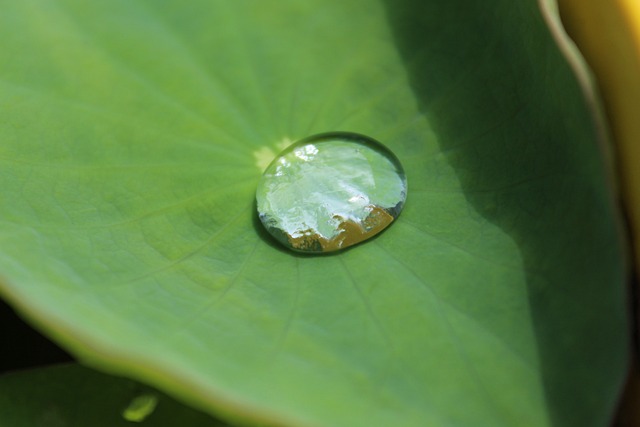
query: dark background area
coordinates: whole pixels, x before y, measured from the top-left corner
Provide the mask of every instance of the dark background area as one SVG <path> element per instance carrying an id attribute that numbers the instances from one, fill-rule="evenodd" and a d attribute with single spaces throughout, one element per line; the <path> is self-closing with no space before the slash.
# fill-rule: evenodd
<path id="1" fill-rule="evenodd" d="M 21 318 L 8 304 L 0 299 L 0 341 L 2 345 L 0 352 L 0 374 L 12 371 L 52 364 L 69 362 L 74 360 L 71 356 L 26 323 Z"/>

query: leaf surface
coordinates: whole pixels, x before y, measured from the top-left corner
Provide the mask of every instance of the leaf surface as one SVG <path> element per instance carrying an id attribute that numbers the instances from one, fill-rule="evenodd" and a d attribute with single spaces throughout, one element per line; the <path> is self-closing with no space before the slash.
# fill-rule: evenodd
<path id="1" fill-rule="evenodd" d="M 259 1 L 83 1 L 6 0 L 0 18 L 0 270 L 3 294 L 39 326 L 90 364 L 149 382 L 206 410 L 253 423 L 310 426 L 514 426 L 600 426 L 608 423 L 626 367 L 625 266 L 614 212 L 592 126 L 575 80 L 551 39 L 534 2 L 426 1 L 281 1 L 268 6 Z M 386 144 L 403 163 L 409 183 L 408 201 L 400 218 L 376 239 L 334 256 L 299 256 L 281 248 L 263 231 L 255 213 L 254 191 L 264 166 L 288 143 L 316 133 L 343 130 L 368 135 Z"/>

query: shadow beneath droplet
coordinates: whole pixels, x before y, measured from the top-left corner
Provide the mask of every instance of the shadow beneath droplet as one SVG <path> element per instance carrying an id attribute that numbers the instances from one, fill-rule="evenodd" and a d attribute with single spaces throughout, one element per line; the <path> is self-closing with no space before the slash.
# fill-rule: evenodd
<path id="1" fill-rule="evenodd" d="M 534 1 L 515 2 L 384 0 L 392 35 L 403 60 L 411 88 L 419 106 L 437 136 L 442 158 L 454 169 L 469 205 L 486 220 L 498 227 L 516 243 L 526 276 L 525 294 L 535 342 L 517 342 L 517 330 L 507 324 L 519 315 L 507 310 L 504 319 L 492 314 L 492 319 L 474 318 L 518 353 L 540 374 L 547 414 L 555 427 L 607 425 L 615 404 L 616 390 L 623 378 L 628 346 L 624 288 L 625 276 L 619 260 L 623 257 L 615 225 L 616 216 L 606 187 L 594 133 L 577 82 L 553 42 Z M 513 393 L 513 390 L 496 390 L 489 372 L 479 372 L 497 398 L 493 404 L 511 416 L 501 393 Z M 482 295 L 484 285 L 499 293 L 497 287 L 517 284 L 501 283 L 469 283 L 467 288 Z M 479 313 L 496 310 L 492 307 L 475 307 Z M 487 304 L 486 298 L 479 298 L 476 304 Z M 527 346 L 534 344 L 537 354 Z"/>

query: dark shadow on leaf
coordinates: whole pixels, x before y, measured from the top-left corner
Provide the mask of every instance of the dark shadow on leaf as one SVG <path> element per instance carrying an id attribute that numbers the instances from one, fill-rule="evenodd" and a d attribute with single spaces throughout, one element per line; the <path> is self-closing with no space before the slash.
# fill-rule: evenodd
<path id="1" fill-rule="evenodd" d="M 469 204 L 480 214 L 508 234 L 518 246 L 526 274 L 528 302 L 535 334 L 540 367 L 531 367 L 541 374 L 549 419 L 555 427 L 607 425 L 610 421 L 627 358 L 627 322 L 624 310 L 624 274 L 620 269 L 622 255 L 614 223 L 615 219 L 591 122 L 576 81 L 549 35 L 535 1 L 515 2 L 385 0 L 393 37 L 404 59 L 409 80 L 422 113 L 427 117 L 449 162 L 455 170 Z"/>

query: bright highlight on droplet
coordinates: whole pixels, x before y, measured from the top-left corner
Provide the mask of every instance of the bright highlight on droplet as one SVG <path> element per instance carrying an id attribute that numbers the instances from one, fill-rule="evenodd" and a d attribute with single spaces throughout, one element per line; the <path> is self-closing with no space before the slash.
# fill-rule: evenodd
<path id="1" fill-rule="evenodd" d="M 344 132 L 332 132 L 308 137 L 290 146 L 280 153 L 266 169 L 259 183 L 256 194 L 258 214 L 265 228 L 283 245 L 295 251 L 318 253 L 340 250 L 369 239 L 383 230 L 397 218 L 403 207 L 407 192 L 407 182 L 402 166 L 394 154 L 380 143 L 364 135 Z"/>
<path id="2" fill-rule="evenodd" d="M 129 405 L 123 412 L 122 415 L 125 420 L 132 422 L 143 422 L 149 415 L 153 413 L 158 403 L 158 397 L 153 394 L 143 394 L 134 398 Z"/>

